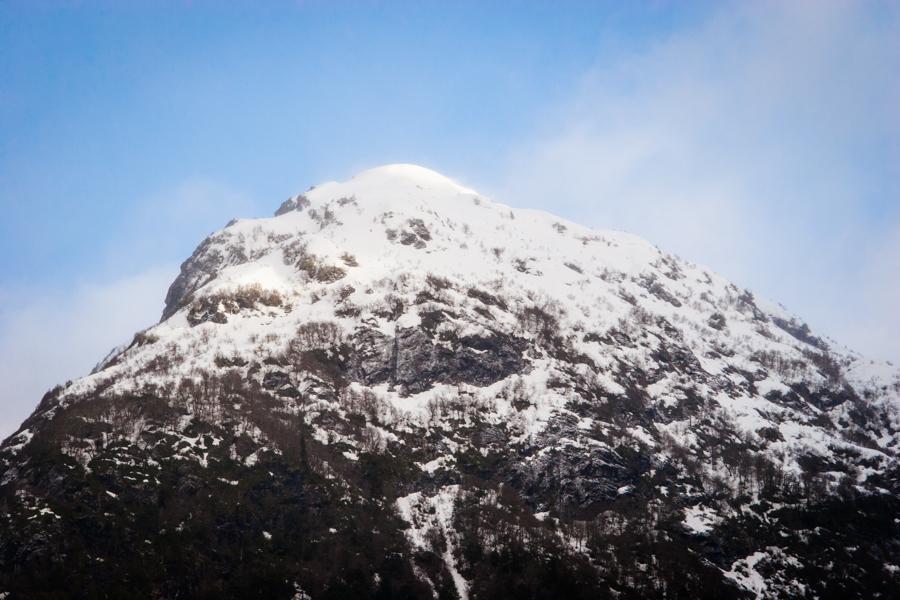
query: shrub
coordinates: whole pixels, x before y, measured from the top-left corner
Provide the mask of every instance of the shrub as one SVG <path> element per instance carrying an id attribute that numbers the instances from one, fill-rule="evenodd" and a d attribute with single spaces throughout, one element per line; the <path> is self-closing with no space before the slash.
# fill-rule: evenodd
<path id="1" fill-rule="evenodd" d="M 292 264 L 300 271 L 305 273 L 309 278 L 322 283 L 332 283 L 346 276 L 346 271 L 338 266 L 324 264 L 320 258 L 308 251 L 305 244 L 296 243 L 283 250 L 285 264 Z M 346 253 L 341 257 L 348 266 L 356 266 L 354 257 Z M 349 260 L 355 264 L 350 264 Z"/>
<path id="2" fill-rule="evenodd" d="M 343 339 L 343 332 L 339 325 L 332 321 L 312 321 L 301 324 L 298 328 L 296 336 L 292 342 L 292 346 L 296 344 L 298 350 L 308 350 L 312 349 L 333 347 L 341 344 Z"/>
<path id="3" fill-rule="evenodd" d="M 187 316 L 188 322 L 192 327 L 207 321 L 221 324 L 227 322 L 226 314 L 236 314 L 244 310 L 255 309 L 259 305 L 270 307 L 280 307 L 284 305 L 283 297 L 276 291 L 263 289 L 259 283 L 241 286 L 230 292 L 218 292 L 201 297 L 193 302 Z"/>

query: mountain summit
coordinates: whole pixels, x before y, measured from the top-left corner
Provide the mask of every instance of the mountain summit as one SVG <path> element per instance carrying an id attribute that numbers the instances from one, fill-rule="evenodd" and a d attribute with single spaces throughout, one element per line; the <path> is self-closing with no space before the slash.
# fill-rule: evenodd
<path id="1" fill-rule="evenodd" d="M 50 391 L 18 431 L 0 446 L 0 597 L 301 598 L 703 598 L 874 598 L 900 585 L 900 480 L 900 371 L 845 350 L 815 335 L 800 319 L 698 265 L 673 257 L 634 235 L 589 229 L 543 212 L 500 205 L 436 172 L 413 165 L 387 165 L 289 197 L 271 218 L 236 220 L 201 242 L 167 292 L 162 320 L 104 359 L 92 374 Z"/>

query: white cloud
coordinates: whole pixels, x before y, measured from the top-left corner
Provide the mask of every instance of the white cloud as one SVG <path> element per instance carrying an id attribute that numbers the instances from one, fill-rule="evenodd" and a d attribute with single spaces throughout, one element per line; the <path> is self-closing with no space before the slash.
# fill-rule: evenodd
<path id="1" fill-rule="evenodd" d="M 898 231 L 900 211 L 888 201 L 900 192 L 900 28 L 900 9 L 896 5 L 835 2 L 780 3 L 736 3 L 723 6 L 706 20 L 628 56 L 604 59 L 573 93 L 571 101 L 547 118 L 529 143 L 521 145 L 506 162 L 506 179 L 496 187 L 494 195 L 511 203 L 547 207 L 595 227 L 630 230 L 690 260 L 701 262 L 762 294 L 785 303 L 819 330 L 877 356 L 900 358 L 900 342 L 877 341 L 877 329 L 864 326 L 871 316 L 883 330 L 900 331 L 900 314 L 879 299 L 888 294 L 875 279 L 897 280 L 896 264 L 886 260 Z"/>
<path id="2" fill-rule="evenodd" d="M 135 332 L 159 320 L 166 288 L 177 272 L 177 266 L 166 266 L 152 269 L 117 281 L 82 285 L 74 290 L 34 292 L 34 296 L 18 298 L 18 306 L 8 307 L 0 314 L 0 379 L 3 383 L 0 401 L 0 439 L 10 435 L 36 406 L 42 395 L 55 385 L 86 374 L 114 346 L 128 341 Z"/>

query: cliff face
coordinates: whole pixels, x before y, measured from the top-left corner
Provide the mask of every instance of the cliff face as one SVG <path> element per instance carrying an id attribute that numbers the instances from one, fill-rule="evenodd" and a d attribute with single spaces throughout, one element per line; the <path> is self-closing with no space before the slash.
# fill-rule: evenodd
<path id="1" fill-rule="evenodd" d="M 0 448 L 0 590 L 12 597 L 401 597 L 650 597 L 871 598 L 897 587 L 900 549 L 898 463 L 900 376 L 890 365 L 875 363 L 818 338 L 796 317 L 711 273 L 621 232 L 593 231 L 537 211 L 510 209 L 421 167 L 394 165 L 365 172 L 345 183 L 328 183 L 285 201 L 273 218 L 235 221 L 203 241 L 169 289 L 162 321 L 104 360 L 91 375 L 47 393 L 34 413 Z"/>

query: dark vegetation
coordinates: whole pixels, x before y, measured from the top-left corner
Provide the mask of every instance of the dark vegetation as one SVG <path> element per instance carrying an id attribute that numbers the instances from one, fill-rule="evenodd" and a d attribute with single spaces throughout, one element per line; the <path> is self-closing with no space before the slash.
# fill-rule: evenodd
<path id="1" fill-rule="evenodd" d="M 865 462 L 859 451 L 836 448 L 830 457 L 801 455 L 799 476 L 766 447 L 783 439 L 777 426 L 737 432 L 717 401 L 698 392 L 704 373 L 669 322 L 632 302 L 631 315 L 607 332 L 563 331 L 561 306 L 535 298 L 530 304 L 513 304 L 489 287 L 462 287 L 433 274 L 414 296 L 421 323 L 389 336 L 362 320 L 350 332 L 332 321 L 306 321 L 277 353 L 232 352 L 215 355 L 215 368 L 171 376 L 182 357 L 147 333 L 136 336 L 130 348 L 156 351 L 136 374 L 167 376 L 127 393 L 114 392 L 115 379 L 104 379 L 92 393 L 59 403 L 62 387 L 52 390 L 24 426 L 35 430 L 22 461 L 3 458 L 0 492 L 0 590 L 14 598 L 402 598 L 459 597 L 446 558 L 449 551 L 473 598 L 748 598 L 722 574 L 738 561 L 763 548 L 770 554 L 756 569 L 784 591 L 801 581 L 812 598 L 869 598 L 892 588 L 896 577 L 883 567 L 900 555 L 898 472 L 884 472 L 876 483 L 886 491 L 873 494 L 854 485 Z M 787 374 L 819 373 L 826 383 L 772 394 L 770 400 L 785 407 L 847 407 L 845 428 L 863 447 L 880 416 L 844 384 L 841 364 L 815 343 L 802 361 L 766 351 L 752 355 L 753 368 L 731 371 L 715 383 L 724 395 L 753 389 L 770 371 Z M 424 548 L 410 544 L 394 501 L 415 491 L 429 497 L 448 485 L 459 485 L 450 531 L 433 527 Z M 192 301 L 191 323 L 218 322 L 242 311 L 280 309 L 286 302 L 278 294 L 251 287 Z M 599 368 L 574 340 L 604 348 L 651 348 L 652 366 L 616 361 L 607 373 L 622 388 L 610 392 L 594 376 Z M 428 423 L 399 426 L 397 409 L 369 386 L 385 385 L 406 397 L 437 385 L 448 386 L 427 403 Z M 551 391 L 567 399 L 538 435 L 527 437 L 521 420 Z M 685 509 L 710 506 L 725 514 L 704 535 L 684 526 Z M 645 390 L 664 376 L 683 376 L 675 405 L 655 404 Z M 545 389 L 536 392 L 524 381 L 535 360 L 556 360 Z M 409 311 L 409 298 L 389 294 L 374 311 L 389 322 Z M 314 279 L 322 275 L 322 264 L 299 247 L 287 259 Z M 665 302 L 678 301 L 660 280 L 644 281 L 645 292 Z M 696 444 L 652 426 L 685 422 Z M 503 423 L 487 417 L 501 401 L 518 413 Z M 505 380 L 494 397 L 483 398 L 467 391 Z M 427 474 L 420 466 L 438 457 L 449 457 L 447 464 Z M 515 329 L 500 328 L 497 316 L 514 311 Z M 725 317 L 715 312 L 707 324 L 716 331 L 727 328 Z M 450 293 L 466 298 L 468 314 L 446 300 Z M 752 297 L 735 296 L 749 314 L 754 312 Z M 809 411 L 809 417 L 834 428 L 827 416 Z M 652 444 L 633 433 L 655 431 Z M 356 290 L 334 291 L 343 303 Z M 797 562 L 777 562 L 778 551 Z M 408 222 L 419 240 L 427 234 Z"/>

